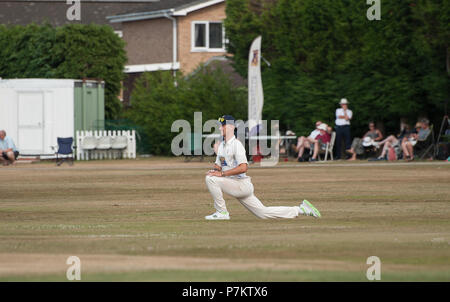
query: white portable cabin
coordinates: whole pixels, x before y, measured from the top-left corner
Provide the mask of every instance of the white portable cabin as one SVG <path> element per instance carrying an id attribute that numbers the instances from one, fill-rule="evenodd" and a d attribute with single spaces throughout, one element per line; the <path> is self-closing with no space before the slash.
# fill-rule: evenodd
<path id="1" fill-rule="evenodd" d="M 85 89 L 87 82 L 98 83 L 94 81 L 86 81 L 67 79 L 0 79 L 0 129 L 5 130 L 14 141 L 21 155 L 36 155 L 45 156 L 54 155 L 57 142 L 57 137 L 74 137 L 76 130 L 97 130 L 98 128 L 89 129 L 77 122 L 89 113 L 89 109 L 81 109 L 86 101 L 76 101 L 82 99 L 85 91 L 90 92 Z M 104 117 L 104 82 L 101 86 L 102 93 L 97 95 L 102 97 L 102 112 Z M 76 92 L 78 88 L 84 92 Z"/>

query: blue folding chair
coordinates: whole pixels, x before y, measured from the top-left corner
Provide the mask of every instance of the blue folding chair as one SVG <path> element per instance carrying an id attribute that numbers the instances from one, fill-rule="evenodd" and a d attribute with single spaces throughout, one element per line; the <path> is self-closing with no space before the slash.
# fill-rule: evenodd
<path id="1" fill-rule="evenodd" d="M 68 161 L 69 165 L 73 165 L 74 161 L 74 152 L 73 152 L 76 147 L 76 146 L 72 147 L 73 141 L 73 137 L 63 138 L 58 137 L 57 139 L 58 147 L 58 151 L 54 154 L 56 154 L 56 160 L 57 166 L 60 166 L 64 161 Z M 60 159 L 58 155 L 66 155 Z M 72 160 L 69 163 L 68 159 Z M 71 157 L 67 156 L 71 155 Z"/>

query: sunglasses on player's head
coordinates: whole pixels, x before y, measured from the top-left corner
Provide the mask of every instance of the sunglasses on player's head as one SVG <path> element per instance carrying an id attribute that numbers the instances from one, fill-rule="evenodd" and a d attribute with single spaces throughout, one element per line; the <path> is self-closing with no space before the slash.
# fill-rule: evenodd
<path id="1" fill-rule="evenodd" d="M 217 120 L 222 123 L 226 120 L 222 117 L 221 117 Z"/>

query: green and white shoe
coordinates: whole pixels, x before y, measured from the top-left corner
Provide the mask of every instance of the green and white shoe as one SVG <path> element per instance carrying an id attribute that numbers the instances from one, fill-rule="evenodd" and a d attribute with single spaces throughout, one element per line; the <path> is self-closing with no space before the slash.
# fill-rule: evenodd
<path id="1" fill-rule="evenodd" d="M 206 216 L 205 217 L 206 220 L 229 220 L 230 218 L 229 213 L 227 212 L 218 212 L 218 211 L 214 213 L 214 214 Z"/>
<path id="2" fill-rule="evenodd" d="M 300 208 L 304 215 L 308 216 L 312 216 L 316 218 L 320 218 L 321 216 L 320 212 L 308 201 L 307 200 L 303 200 L 302 205 L 301 203 Z"/>

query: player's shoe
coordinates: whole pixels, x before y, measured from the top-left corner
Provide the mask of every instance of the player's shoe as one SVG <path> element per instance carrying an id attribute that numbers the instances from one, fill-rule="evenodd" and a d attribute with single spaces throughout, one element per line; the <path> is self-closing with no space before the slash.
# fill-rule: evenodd
<path id="1" fill-rule="evenodd" d="M 321 216 L 320 212 L 308 201 L 307 200 L 303 200 L 302 204 L 300 205 L 300 209 L 303 214 L 307 216 L 312 216 L 316 218 L 320 218 Z"/>
<path id="2" fill-rule="evenodd" d="M 205 217 L 206 220 L 229 220 L 230 218 L 229 213 L 227 212 L 218 212 L 218 211 L 214 213 L 214 214 L 206 216 Z"/>

